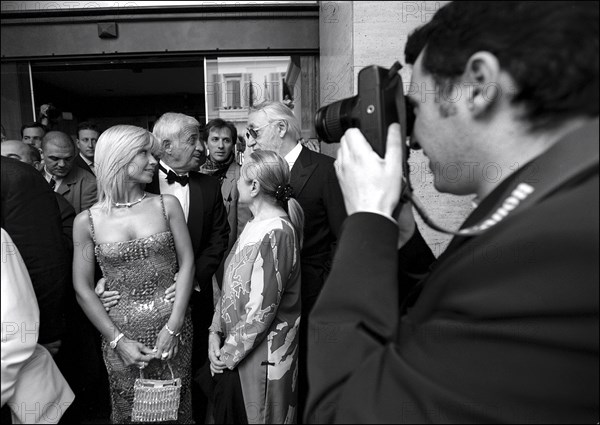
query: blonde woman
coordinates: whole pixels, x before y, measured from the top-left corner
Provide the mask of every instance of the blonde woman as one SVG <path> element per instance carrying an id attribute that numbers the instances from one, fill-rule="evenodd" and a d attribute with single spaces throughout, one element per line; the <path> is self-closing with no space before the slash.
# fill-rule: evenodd
<path id="1" fill-rule="evenodd" d="M 240 201 L 248 205 L 254 217 L 246 226 L 233 247 L 225 263 L 222 298 L 217 305 L 209 338 L 209 360 L 214 382 L 212 399 L 215 423 L 296 423 L 296 392 L 298 349 L 298 328 L 300 320 L 300 252 L 304 215 L 289 186 L 290 173 L 287 163 L 276 153 L 268 151 L 255 151 L 245 160 L 238 183 Z"/>
<path id="2" fill-rule="evenodd" d="M 111 419 L 114 423 L 130 422 L 134 392 L 133 385 L 142 368 L 147 379 L 171 379 L 169 363 L 176 377 L 182 378 L 182 388 L 178 419 L 179 423 L 191 423 L 191 354 L 192 328 L 188 308 L 194 270 L 192 246 L 181 206 L 175 197 L 168 195 L 152 195 L 144 191 L 144 186 L 152 180 L 157 162 L 152 154 L 157 148 L 156 139 L 146 129 L 119 124 L 107 130 L 98 140 L 95 157 L 99 199 L 97 203 L 77 216 L 74 223 L 74 249 L 73 280 L 78 301 L 86 315 L 103 336 L 102 350 L 109 377 L 112 410 Z M 120 302 L 107 313 L 94 291 L 94 264 L 91 252 L 92 247 L 104 275 L 107 290 L 117 290 L 121 296 Z M 165 300 L 165 291 L 172 283 L 177 272 L 177 292 L 173 304 Z"/>

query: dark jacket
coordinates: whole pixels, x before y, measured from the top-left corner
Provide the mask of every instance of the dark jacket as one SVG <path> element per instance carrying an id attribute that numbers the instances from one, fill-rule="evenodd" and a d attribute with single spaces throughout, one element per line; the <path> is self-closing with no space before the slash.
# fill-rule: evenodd
<path id="1" fill-rule="evenodd" d="M 387 218 L 367 213 L 355 214 L 346 221 L 333 270 L 310 319 L 309 376 L 311 384 L 307 419 L 311 422 L 409 422 L 472 422 L 483 423 L 534 422 L 542 423 L 598 421 L 599 342 L 598 241 L 599 228 L 598 120 L 570 135 L 501 183 L 468 218 L 464 226 L 472 226 L 496 211 L 523 181 L 535 190 L 505 217 L 479 236 L 455 238 L 426 279 L 413 288 L 409 297 L 404 295 L 414 283 L 405 272 L 426 270 L 417 258 L 403 257 L 410 245 L 396 252 L 397 227 Z M 328 330 L 329 339 L 323 339 L 323 330 Z"/>
<path id="2" fill-rule="evenodd" d="M 1 225 L 9 234 L 22 256 L 32 281 L 40 310 L 39 343 L 49 343 L 62 338 L 65 329 L 64 316 L 64 299 L 67 286 L 71 284 L 71 259 L 63 231 L 57 198 L 42 175 L 29 165 L 10 158 L 1 157 Z"/>
<path id="3" fill-rule="evenodd" d="M 314 301 L 320 292 L 331 267 L 331 263 L 336 244 L 341 232 L 342 223 L 347 216 L 342 195 L 333 164 L 334 159 L 326 155 L 315 152 L 303 147 L 301 152 L 291 171 L 291 185 L 295 193 L 296 198 L 303 210 L 305 216 L 304 231 L 304 241 L 301 253 L 302 290 L 303 312 L 309 311 Z"/>

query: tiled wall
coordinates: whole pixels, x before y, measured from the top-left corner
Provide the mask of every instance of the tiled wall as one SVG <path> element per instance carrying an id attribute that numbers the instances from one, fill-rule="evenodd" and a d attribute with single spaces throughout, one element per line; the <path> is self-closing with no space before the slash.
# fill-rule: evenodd
<path id="1" fill-rule="evenodd" d="M 396 60 L 404 62 L 404 47 L 408 35 L 417 27 L 426 23 L 445 2 L 437 1 L 338 1 L 332 2 L 320 1 L 320 86 L 321 106 L 353 95 L 357 92 L 356 81 L 358 73 L 363 67 L 373 64 L 388 67 Z M 471 197 L 460 197 L 438 193 L 433 187 L 431 173 L 428 167 L 428 161 L 419 150 L 411 153 L 411 177 L 415 191 L 433 219 L 444 228 L 457 229 L 472 209 L 470 201 Z M 452 237 L 430 229 L 417 217 L 419 228 L 436 256 L 443 252 Z M 322 151 L 335 157 L 338 145 L 322 145 Z M 410 67 L 405 67 L 401 73 L 405 84 L 410 81 Z"/>

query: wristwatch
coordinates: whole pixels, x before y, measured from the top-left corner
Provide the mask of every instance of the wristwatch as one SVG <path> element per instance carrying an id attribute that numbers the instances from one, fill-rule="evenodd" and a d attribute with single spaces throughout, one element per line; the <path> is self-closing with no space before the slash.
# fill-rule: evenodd
<path id="1" fill-rule="evenodd" d="M 122 333 L 120 333 L 114 340 L 109 343 L 109 344 L 112 349 L 116 349 L 118 343 L 120 339 L 124 337 L 124 334 Z"/>

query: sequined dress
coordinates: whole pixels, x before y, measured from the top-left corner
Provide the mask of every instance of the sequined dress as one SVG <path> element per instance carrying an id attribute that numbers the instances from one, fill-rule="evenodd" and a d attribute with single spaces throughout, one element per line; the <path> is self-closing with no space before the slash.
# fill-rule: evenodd
<path id="1" fill-rule="evenodd" d="M 106 290 L 119 292 L 121 296 L 118 304 L 110 310 L 109 317 L 127 338 L 138 341 L 151 348 L 155 346 L 157 336 L 169 319 L 172 309 L 172 304 L 164 300 L 165 291 L 173 282 L 174 275 L 178 269 L 175 247 L 172 232 L 169 230 L 146 237 L 122 242 L 97 244 L 95 236 L 92 214 L 88 209 L 95 249 L 95 254 L 106 281 Z M 126 367 L 117 352 L 110 347 L 109 342 L 103 338 L 102 345 L 103 357 L 108 373 L 111 396 L 111 419 L 113 423 L 130 423 L 133 403 L 135 380 L 140 377 L 140 370 L 134 366 Z M 191 403 L 191 353 L 193 332 L 189 309 L 188 309 L 180 337 L 177 355 L 170 362 L 175 377 L 182 380 L 181 398 L 177 423 L 193 423 Z M 171 374 L 166 362 L 159 360 L 152 360 L 144 370 L 144 377 L 150 379 L 171 379 Z M 167 221 L 162 195 L 161 202 L 164 216 Z"/>

